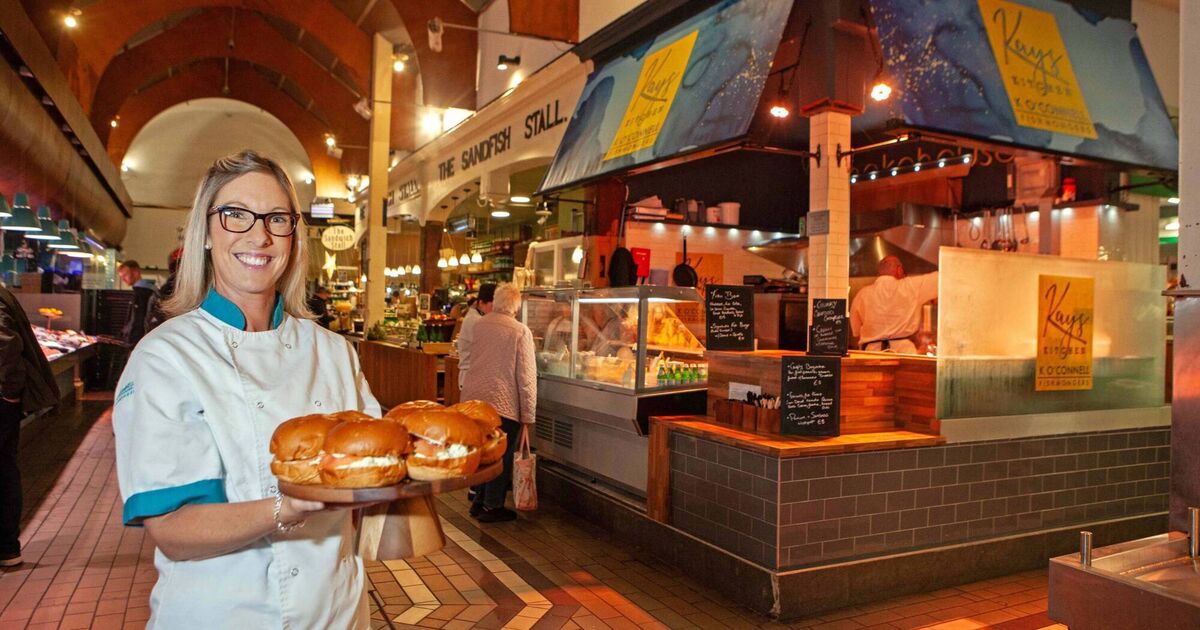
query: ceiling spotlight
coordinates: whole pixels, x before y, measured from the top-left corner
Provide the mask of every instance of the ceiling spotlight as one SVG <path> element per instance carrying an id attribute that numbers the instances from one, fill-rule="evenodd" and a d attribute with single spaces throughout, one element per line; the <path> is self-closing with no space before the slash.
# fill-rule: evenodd
<path id="1" fill-rule="evenodd" d="M 117 128 L 119 125 L 119 117 L 114 117 L 110 122 L 110 126 L 113 128 Z"/>
<path id="2" fill-rule="evenodd" d="M 435 134 L 441 132 L 443 128 L 442 123 L 442 118 L 437 112 L 427 112 L 421 116 L 421 124 L 424 131 Z"/>
<path id="3" fill-rule="evenodd" d="M 69 11 L 63 19 L 63 23 L 67 28 L 72 29 L 79 27 L 79 17 L 82 12 L 79 8 L 74 8 Z"/>
<path id="4" fill-rule="evenodd" d="M 914 165 L 913 170 L 915 172 L 919 172 L 921 169 L 921 164 L 918 163 Z"/>
<path id="5" fill-rule="evenodd" d="M 1181 202 L 1179 197 L 1170 197 L 1167 199 L 1167 203 L 1173 205 L 1177 205 Z"/>
<path id="6" fill-rule="evenodd" d="M 498 60 L 497 67 L 498 71 L 506 71 L 512 66 L 519 66 L 521 60 L 520 56 L 509 57 L 504 55 L 500 55 Z"/>
<path id="7" fill-rule="evenodd" d="M 887 100 L 891 96 L 892 90 L 891 86 L 885 81 L 878 78 L 871 88 L 870 94 L 872 99 L 878 102 L 881 102 Z"/>
<path id="8" fill-rule="evenodd" d="M 528 203 L 532 200 L 530 197 L 522 195 L 515 195 L 510 197 L 510 201 L 514 203 Z"/>
<path id="9" fill-rule="evenodd" d="M 970 156 L 969 154 L 964 156 L 962 161 L 965 165 L 966 164 L 970 163 L 971 159 L 971 154 Z"/>
<path id="10" fill-rule="evenodd" d="M 857 183 L 858 178 L 857 175 L 852 175 L 850 178 L 850 183 L 853 184 Z"/>
<path id="11" fill-rule="evenodd" d="M 393 71 L 399 73 L 404 71 L 406 67 L 406 63 L 408 60 L 408 54 L 400 54 L 393 57 Z"/>
<path id="12" fill-rule="evenodd" d="M 898 175 L 899 169 L 895 168 L 892 168 L 890 172 L 891 176 L 895 176 Z"/>
<path id="13" fill-rule="evenodd" d="M 507 210 L 498 208 L 491 211 L 491 217 L 501 219 L 510 217 L 511 213 Z"/>
<path id="14" fill-rule="evenodd" d="M 873 171 L 868 174 L 869 179 L 871 180 L 875 180 L 877 176 L 877 172 Z"/>
<path id="15" fill-rule="evenodd" d="M 346 183 L 347 187 L 352 190 L 358 189 L 360 181 L 358 175 L 351 175 L 347 178 Z"/>
<path id="16" fill-rule="evenodd" d="M 132 163 L 128 160 L 124 160 L 122 163 L 120 168 L 122 172 L 129 172 L 132 168 Z"/>
<path id="17" fill-rule="evenodd" d="M 313 184 L 315 180 L 313 176 L 310 174 L 308 174 L 304 176 L 303 180 L 306 185 L 311 185 Z"/>
<path id="18" fill-rule="evenodd" d="M 940 159 L 937 163 L 937 167 L 941 168 L 945 167 L 946 163 L 945 159 Z"/>
<path id="19" fill-rule="evenodd" d="M 327 147 L 332 148 L 336 147 L 337 143 L 336 138 L 333 134 L 325 134 L 325 143 Z"/>
<path id="20" fill-rule="evenodd" d="M 782 105 L 776 105 L 772 106 L 769 111 L 770 115 L 777 118 L 781 119 L 786 118 L 790 115 L 790 110 L 786 107 Z"/>

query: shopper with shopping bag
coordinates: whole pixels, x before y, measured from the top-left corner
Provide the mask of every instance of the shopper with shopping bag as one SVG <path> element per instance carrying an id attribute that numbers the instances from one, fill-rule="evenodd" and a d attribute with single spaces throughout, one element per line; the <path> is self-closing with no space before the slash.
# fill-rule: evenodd
<path id="1" fill-rule="evenodd" d="M 502 417 L 502 427 L 507 435 L 508 446 L 504 458 L 505 472 L 477 490 L 469 513 L 481 522 L 488 523 L 514 520 L 518 515 L 504 506 L 508 489 L 513 480 L 514 456 L 522 436 L 535 420 L 537 393 L 537 379 L 534 341 L 530 329 L 515 318 L 521 301 L 521 293 L 513 284 L 501 284 L 495 291 L 492 311 L 482 316 L 475 325 L 470 364 L 461 394 L 462 400 L 480 400 L 490 403 Z"/>
<path id="2" fill-rule="evenodd" d="M 523 425 L 517 450 L 514 455 L 513 484 L 514 504 L 517 510 L 526 511 L 532 511 L 537 509 L 536 467 L 536 456 L 531 451 L 529 439 L 529 425 Z"/>

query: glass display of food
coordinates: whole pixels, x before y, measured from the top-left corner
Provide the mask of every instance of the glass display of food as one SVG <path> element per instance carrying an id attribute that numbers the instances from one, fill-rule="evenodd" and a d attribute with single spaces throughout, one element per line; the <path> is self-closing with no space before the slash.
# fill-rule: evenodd
<path id="1" fill-rule="evenodd" d="M 534 289 L 526 292 L 521 317 L 534 334 L 539 375 L 593 383 L 608 388 L 637 391 L 705 386 L 707 374 L 702 337 L 704 333 L 703 308 L 695 289 L 643 286 L 614 289 Z"/>

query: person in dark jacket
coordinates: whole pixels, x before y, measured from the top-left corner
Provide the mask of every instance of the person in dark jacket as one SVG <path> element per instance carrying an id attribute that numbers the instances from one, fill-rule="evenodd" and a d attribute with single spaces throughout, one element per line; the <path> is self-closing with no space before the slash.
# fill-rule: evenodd
<path id="1" fill-rule="evenodd" d="M 123 339 L 132 347 L 145 335 L 147 316 L 149 312 L 150 301 L 157 291 L 153 280 L 143 279 L 139 263 L 134 260 L 127 260 L 118 267 L 118 275 L 125 284 L 131 286 L 134 293 L 134 298 L 128 319 L 122 330 Z"/>
<path id="2" fill-rule="evenodd" d="M 23 417 L 27 414 L 54 406 L 59 398 L 59 391 L 46 359 L 34 335 L 27 317 L 13 294 L 0 286 L 0 566 L 7 567 L 21 565 L 19 536 L 22 507 L 22 494 L 20 474 L 17 463 L 20 424 Z"/>

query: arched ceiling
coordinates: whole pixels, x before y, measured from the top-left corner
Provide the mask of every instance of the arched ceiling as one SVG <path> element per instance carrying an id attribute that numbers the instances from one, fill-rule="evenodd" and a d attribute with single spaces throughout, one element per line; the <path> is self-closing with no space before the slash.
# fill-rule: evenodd
<path id="1" fill-rule="evenodd" d="M 409 55 L 409 70 L 393 76 L 391 149 L 414 150 L 422 106 L 474 108 L 478 40 L 475 31 L 446 28 L 441 52 L 430 50 L 425 24 L 435 17 L 452 24 L 475 25 L 480 4 L 454 0 L 20 0 L 117 164 L 139 129 L 164 108 L 192 99 L 225 95 L 263 108 L 288 126 L 304 146 L 320 178 L 333 159 L 325 156 L 324 135 L 332 132 L 345 152 L 333 173 L 365 172 L 365 149 L 370 124 L 354 111 L 354 104 L 369 91 L 372 37 L 377 32 Z M 513 24 L 546 20 L 536 2 L 515 2 L 511 8 Z M 65 29 L 61 20 L 72 8 L 81 11 L 78 29 Z M 119 128 L 111 129 L 108 123 L 119 115 Z"/>
<path id="2" fill-rule="evenodd" d="M 346 85 L 286 39 L 256 12 L 240 11 L 235 14 L 230 9 L 206 9 L 195 13 L 165 32 L 115 57 L 101 77 L 89 115 L 102 140 L 108 136 L 109 123 L 125 101 L 149 80 L 160 75 L 169 68 L 180 66 L 196 59 L 229 57 L 272 69 L 284 78 L 276 85 L 279 90 L 289 81 L 307 107 L 316 106 L 323 114 L 332 131 L 344 144 L 365 145 L 369 129 L 368 123 L 352 109 L 366 86 Z"/>
<path id="3" fill-rule="evenodd" d="M 253 149 L 274 158 L 294 180 L 301 205 L 306 208 L 313 198 L 313 186 L 303 181 L 312 173 L 309 157 L 287 124 L 256 106 L 225 98 L 202 98 L 175 105 L 159 113 L 145 125 L 134 141 L 127 156 L 132 166 L 122 173 L 122 180 L 139 205 L 175 208 L 190 207 L 198 182 L 215 158 L 244 149 Z"/>
<path id="4" fill-rule="evenodd" d="M 181 103 L 204 97 L 225 97 L 251 104 L 274 116 L 290 129 L 306 152 L 318 185 L 317 195 L 338 197 L 345 196 L 338 161 L 327 155 L 323 142 L 322 123 L 281 91 L 272 88 L 270 80 L 261 70 L 245 62 L 235 61 L 230 63 L 228 76 L 229 94 L 224 94 L 225 60 L 211 59 L 195 63 L 184 72 L 172 75 L 128 99 L 119 111 L 122 123 L 110 136 L 108 142 L 109 155 L 115 164 L 121 164 L 133 141 L 144 126 L 159 113 Z"/>

